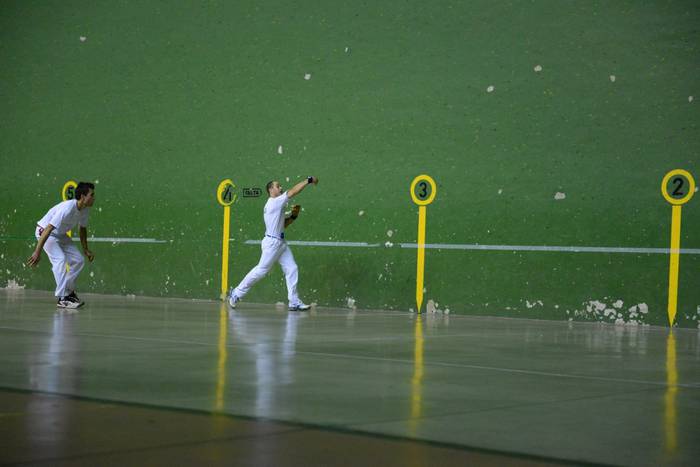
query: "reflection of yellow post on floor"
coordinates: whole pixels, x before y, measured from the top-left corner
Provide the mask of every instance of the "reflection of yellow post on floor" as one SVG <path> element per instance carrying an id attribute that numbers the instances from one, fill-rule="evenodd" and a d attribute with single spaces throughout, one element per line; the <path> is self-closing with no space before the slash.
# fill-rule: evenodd
<path id="1" fill-rule="evenodd" d="M 422 318 L 420 314 L 416 315 L 415 331 L 414 366 L 414 371 L 411 383 L 411 412 L 409 432 L 412 436 L 416 436 L 418 423 L 422 413 L 422 382 L 424 369 L 423 358 L 423 348 L 424 344 Z"/>
<path id="2" fill-rule="evenodd" d="M 667 339 L 667 357 L 666 361 L 667 381 L 667 387 L 665 395 L 664 427 L 665 437 L 665 450 L 668 456 L 676 453 L 677 449 L 677 424 L 676 399 L 678 388 L 677 386 L 678 380 L 676 361 L 676 341 L 672 330 L 670 330 Z"/>
<path id="3" fill-rule="evenodd" d="M 681 219 L 682 205 L 688 202 L 694 194 L 695 190 L 695 181 L 690 173 L 681 169 L 676 169 L 667 173 L 662 180 L 661 189 L 663 197 L 672 205 L 671 240 L 669 274 L 668 297 L 668 311 L 669 325 L 673 326 L 677 310 L 678 283 L 680 256 Z"/>
<path id="4" fill-rule="evenodd" d="M 222 411 L 224 408 L 224 398 L 226 378 L 227 344 L 227 332 L 228 316 L 225 302 L 220 304 L 220 327 L 219 331 L 218 350 L 217 378 L 215 404 L 214 411 Z"/>

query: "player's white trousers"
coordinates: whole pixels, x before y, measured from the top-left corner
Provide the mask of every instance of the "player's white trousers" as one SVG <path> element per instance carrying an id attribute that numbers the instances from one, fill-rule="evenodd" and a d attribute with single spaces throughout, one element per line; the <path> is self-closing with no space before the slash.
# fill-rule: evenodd
<path id="1" fill-rule="evenodd" d="M 234 293 L 240 298 L 246 295 L 252 286 L 265 276 L 269 272 L 276 262 L 278 261 L 285 275 L 289 304 L 293 306 L 299 304 L 300 300 L 297 293 L 298 273 L 298 268 L 292 253 L 287 244 L 284 240 L 271 237 L 265 236 L 261 243 L 262 254 L 259 263 L 244 278 L 238 286 L 234 289 Z"/>
<path id="2" fill-rule="evenodd" d="M 75 285 L 77 278 L 84 266 L 85 262 L 83 256 L 73 243 L 70 237 L 66 236 L 62 236 L 56 237 L 50 234 L 45 243 L 43 249 L 46 253 L 52 265 L 52 269 L 56 283 L 55 297 L 61 297 L 66 296 L 75 291 Z M 38 226 L 36 232 L 36 238 L 39 239 L 41 230 Z M 69 267 L 67 272 L 66 264 Z"/>

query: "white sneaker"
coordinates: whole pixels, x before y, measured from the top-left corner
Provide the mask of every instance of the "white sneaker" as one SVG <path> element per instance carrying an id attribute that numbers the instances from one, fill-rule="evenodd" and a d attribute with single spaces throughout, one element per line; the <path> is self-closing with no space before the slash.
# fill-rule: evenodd
<path id="1" fill-rule="evenodd" d="M 236 308 L 237 303 L 241 300 L 240 299 L 239 297 L 233 293 L 233 289 L 231 291 L 228 298 L 228 303 L 231 308 Z"/>
<path id="2" fill-rule="evenodd" d="M 304 302 L 299 302 L 298 304 L 289 306 L 289 311 L 305 311 L 309 310 L 312 306 L 302 303 Z"/>

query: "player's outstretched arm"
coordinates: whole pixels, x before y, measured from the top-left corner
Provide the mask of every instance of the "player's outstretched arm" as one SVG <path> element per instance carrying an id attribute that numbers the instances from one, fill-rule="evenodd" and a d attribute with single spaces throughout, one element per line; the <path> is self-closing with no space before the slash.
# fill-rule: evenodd
<path id="1" fill-rule="evenodd" d="M 41 252 L 46 241 L 53 230 L 55 226 L 49 224 L 43 231 L 38 241 L 37 246 L 35 250 L 28 260 L 27 263 L 28 266 L 34 266 L 40 262 L 41 258 Z"/>
<path id="2" fill-rule="evenodd" d="M 311 176 L 305 180 L 297 184 L 286 192 L 288 198 L 292 198 L 303 190 L 307 186 L 310 184 L 318 184 L 318 178 Z"/>

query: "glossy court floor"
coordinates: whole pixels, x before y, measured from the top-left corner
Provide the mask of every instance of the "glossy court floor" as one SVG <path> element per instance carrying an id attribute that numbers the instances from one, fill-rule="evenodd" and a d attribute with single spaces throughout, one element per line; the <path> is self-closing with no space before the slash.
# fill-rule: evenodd
<path id="1" fill-rule="evenodd" d="M 0 290 L 0 465 L 10 465 L 548 465 L 575 464 L 657 465 L 698 465 L 700 461 L 700 357 L 699 330 L 577 323 L 393 312 L 319 308 L 304 314 L 270 306 L 245 304 L 231 313 L 218 302 L 91 295 L 83 297 L 89 303 L 77 312 L 57 311 L 47 292 Z"/>

